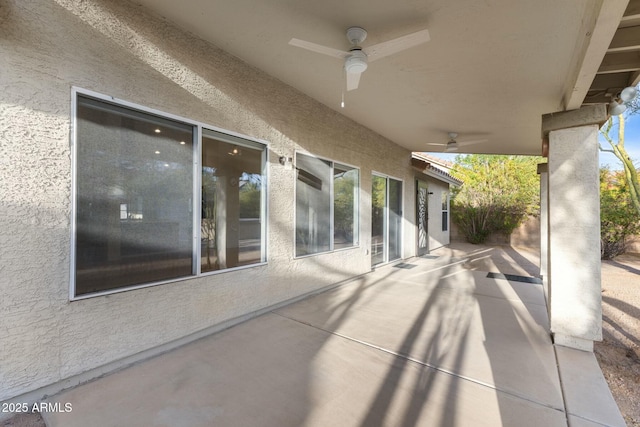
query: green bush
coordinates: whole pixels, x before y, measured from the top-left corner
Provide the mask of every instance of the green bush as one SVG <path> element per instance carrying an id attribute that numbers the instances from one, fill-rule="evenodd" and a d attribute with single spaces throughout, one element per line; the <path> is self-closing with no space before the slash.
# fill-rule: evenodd
<path id="1" fill-rule="evenodd" d="M 629 236 L 640 232 L 640 219 L 636 210 L 632 204 L 627 183 L 622 172 L 613 172 L 606 168 L 600 170 L 600 211 L 601 233 L 601 259 L 611 259 L 625 252 L 626 248 L 626 241 Z"/>
<path id="2" fill-rule="evenodd" d="M 527 216 L 539 213 L 539 180 L 537 174 L 537 164 L 541 162 L 541 158 L 537 157 L 517 156 L 468 155 L 457 157 L 452 174 L 464 183 L 462 187 L 454 190 L 451 204 L 452 220 L 459 228 L 461 232 L 470 243 L 483 243 L 491 233 L 498 233 L 508 236 L 522 223 Z"/>
<path id="3" fill-rule="evenodd" d="M 456 223 L 468 242 L 475 244 L 483 243 L 490 233 L 487 225 L 488 217 L 488 211 L 483 206 L 475 207 L 468 205 L 460 205 L 452 203 L 451 209 L 453 222 Z"/>

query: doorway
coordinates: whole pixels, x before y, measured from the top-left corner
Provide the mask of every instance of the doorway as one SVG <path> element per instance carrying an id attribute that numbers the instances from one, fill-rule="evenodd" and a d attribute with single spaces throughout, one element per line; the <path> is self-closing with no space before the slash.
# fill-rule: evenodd
<path id="1" fill-rule="evenodd" d="M 416 203 L 417 237 L 417 255 L 421 256 L 429 253 L 428 217 L 428 195 L 429 195 L 427 183 L 419 180 L 416 180 Z"/>
<path id="2" fill-rule="evenodd" d="M 402 181 L 385 176 L 373 174 L 372 183 L 372 232 L 371 244 L 372 266 L 380 264 L 387 263 L 400 258 L 402 249 Z"/>

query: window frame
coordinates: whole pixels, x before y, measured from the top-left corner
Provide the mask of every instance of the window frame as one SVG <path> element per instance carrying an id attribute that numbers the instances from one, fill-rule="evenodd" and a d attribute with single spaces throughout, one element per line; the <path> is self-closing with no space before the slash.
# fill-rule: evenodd
<path id="1" fill-rule="evenodd" d="M 442 200 L 441 206 L 442 208 L 441 212 L 442 224 L 441 228 L 443 232 L 449 231 L 449 210 L 450 204 L 449 206 L 450 201 L 449 192 L 447 191 L 443 191 L 441 196 Z"/>
<path id="2" fill-rule="evenodd" d="M 269 210 L 268 203 L 269 155 L 269 142 L 198 121 L 162 111 L 115 97 L 78 87 L 72 85 L 71 90 L 70 144 L 71 164 L 70 271 L 69 302 L 77 301 L 177 282 L 263 266 L 268 263 L 267 243 Z M 191 275 L 122 287 L 80 295 L 76 295 L 77 242 L 78 150 L 78 97 L 83 97 L 154 116 L 162 119 L 174 121 L 193 127 L 192 161 L 193 186 L 191 195 L 192 221 L 192 258 L 192 271 Z M 202 196 L 202 146 L 203 128 L 224 136 L 234 141 L 249 141 L 244 145 L 250 148 L 262 147 L 261 162 L 261 173 L 263 178 L 261 188 L 261 213 L 263 217 L 261 223 L 261 262 L 208 272 L 201 272 L 201 228 L 200 224 Z"/>
<path id="3" fill-rule="evenodd" d="M 298 182 L 297 173 L 293 175 L 294 185 L 294 191 L 293 204 L 294 208 L 293 217 L 293 259 L 300 259 L 325 254 L 344 251 L 360 248 L 361 243 L 360 238 L 360 216 L 361 210 L 360 206 L 361 194 L 361 171 L 360 167 L 344 162 L 316 155 L 304 150 L 296 150 L 294 153 L 294 166 L 293 170 L 297 171 L 297 166 L 298 156 L 302 155 L 330 163 L 331 176 L 330 183 L 330 231 L 329 250 L 300 255 L 297 255 L 297 193 L 297 188 Z M 357 238 L 354 238 L 354 242 L 352 246 L 344 247 L 336 249 L 334 243 L 335 229 L 334 206 L 334 185 L 335 177 L 334 172 L 336 164 L 340 166 L 357 170 L 358 175 L 357 192 L 354 202 L 354 206 L 357 211 L 354 215 L 354 229 L 357 233 Z"/>
<path id="4" fill-rule="evenodd" d="M 201 216 L 197 215 L 198 238 L 197 243 L 198 250 L 197 257 L 197 266 L 198 276 L 208 276 L 233 271 L 245 269 L 267 264 L 267 244 L 266 240 L 267 236 L 268 211 L 267 194 L 268 168 L 268 145 L 256 139 L 222 130 L 208 125 L 203 125 L 198 128 L 200 145 L 198 163 L 198 189 L 202 189 L 202 167 L 203 163 L 202 156 L 202 142 L 205 131 L 216 134 L 216 138 L 224 142 L 242 146 L 249 149 L 256 149 L 256 145 L 264 145 L 261 156 L 262 168 L 261 197 L 261 201 L 260 210 L 264 217 L 261 220 L 261 262 L 216 270 L 212 270 L 203 272 L 201 267 L 202 259 L 200 240 L 201 240 Z M 202 206 L 202 191 L 198 191 L 198 202 L 197 207 Z"/>
<path id="5" fill-rule="evenodd" d="M 332 224 L 331 231 L 331 246 L 334 252 L 342 251 L 360 247 L 360 199 L 361 177 L 360 168 L 343 162 L 333 161 L 332 171 L 333 170 L 331 185 L 331 198 L 332 202 L 331 209 L 331 218 Z M 357 171 L 357 186 L 355 187 L 357 191 L 353 202 L 355 211 L 353 219 L 354 221 L 353 227 L 354 231 L 354 243 L 350 246 L 343 247 L 336 249 L 335 246 L 335 193 L 334 189 L 335 181 L 335 168 L 336 164 L 343 168 L 349 168 Z"/>
<path id="6" fill-rule="evenodd" d="M 404 179 L 385 173 L 371 170 L 372 183 L 373 185 L 373 176 L 386 179 L 385 202 L 385 221 L 386 225 L 384 230 L 385 234 L 384 262 L 371 265 L 372 269 L 405 259 L 405 220 L 406 204 L 405 192 L 406 188 Z M 389 190 L 390 192 L 389 180 L 400 182 L 401 186 L 401 195 L 402 199 L 401 204 L 401 217 L 399 233 L 400 235 L 400 257 L 389 261 L 388 251 L 389 253 L 388 245 L 390 240 L 388 236 L 389 234 L 389 211 Z M 372 204 L 369 209 L 372 209 Z"/>

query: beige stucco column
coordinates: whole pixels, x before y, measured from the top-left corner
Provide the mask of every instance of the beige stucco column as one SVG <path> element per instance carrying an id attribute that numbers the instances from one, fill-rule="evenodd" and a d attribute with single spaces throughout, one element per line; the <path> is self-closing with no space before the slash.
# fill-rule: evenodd
<path id="1" fill-rule="evenodd" d="M 543 136 L 548 137 L 548 260 L 547 269 L 549 281 L 549 309 L 551 330 L 555 344 L 593 351 L 593 341 L 602 339 L 599 196 L 598 133 L 599 127 L 606 119 L 606 106 L 590 106 L 576 110 L 543 116 Z"/>
<path id="2" fill-rule="evenodd" d="M 543 280 L 543 285 L 546 304 L 549 310 L 549 287 L 548 258 L 549 234 L 548 223 L 549 219 L 548 212 L 548 192 L 549 188 L 548 183 L 548 163 L 538 164 L 537 172 L 540 177 L 540 275 Z"/>

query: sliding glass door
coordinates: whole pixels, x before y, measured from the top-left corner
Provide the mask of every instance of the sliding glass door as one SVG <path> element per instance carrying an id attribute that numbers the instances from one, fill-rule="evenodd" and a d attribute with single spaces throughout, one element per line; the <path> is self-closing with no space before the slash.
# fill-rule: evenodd
<path id="1" fill-rule="evenodd" d="M 372 184 L 372 233 L 371 246 L 372 264 L 373 266 L 395 260 L 401 258 L 402 242 L 402 181 L 397 180 L 389 177 L 377 175 L 373 175 Z"/>
<path id="2" fill-rule="evenodd" d="M 387 178 L 373 175 L 372 184 L 372 214 L 371 219 L 372 223 L 371 244 L 372 266 L 385 262 L 387 218 L 386 212 L 387 198 Z"/>

